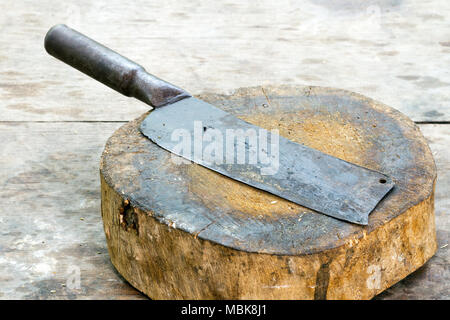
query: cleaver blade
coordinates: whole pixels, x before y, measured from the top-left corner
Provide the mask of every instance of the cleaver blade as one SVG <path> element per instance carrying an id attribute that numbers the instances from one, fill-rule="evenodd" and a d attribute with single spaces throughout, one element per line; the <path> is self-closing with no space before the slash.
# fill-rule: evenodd
<path id="1" fill-rule="evenodd" d="M 230 178 L 275 195 L 334 218 L 362 225 L 368 225 L 368 215 L 394 186 L 392 179 L 385 174 L 359 166 L 290 140 L 246 122 L 210 104 L 195 98 L 184 90 L 147 73 L 143 67 L 80 33 L 64 25 L 56 25 L 49 30 L 45 38 L 45 48 L 48 53 L 124 95 L 136 98 L 155 108 L 141 123 L 140 131 L 152 141 L 173 154 L 194 162 Z M 188 140 L 181 143 L 177 137 L 184 137 Z M 233 139 L 229 138 L 229 132 L 234 132 Z M 210 142 L 205 145 L 203 139 Z"/>
<path id="2" fill-rule="evenodd" d="M 394 185 L 393 181 L 386 175 L 348 162 L 279 136 L 275 137 L 267 132 L 265 136 L 275 147 L 274 153 L 279 152 L 276 161 L 262 163 L 258 157 L 256 163 L 247 163 L 253 151 L 248 142 L 250 135 L 241 138 L 246 162 L 241 164 L 236 160 L 238 155 L 238 139 L 227 139 L 227 130 L 256 133 L 257 138 L 261 128 L 244 121 L 208 103 L 193 97 L 189 97 L 154 110 L 141 122 L 140 131 L 156 144 L 172 153 L 187 159 L 228 177 L 332 217 L 358 224 L 367 225 L 369 214 Z M 201 152 L 195 152 L 195 141 L 198 145 L 209 130 L 215 131 L 211 138 L 219 136 L 221 143 L 216 143 L 218 149 L 222 149 L 222 160 L 215 158 L 205 159 L 206 149 L 214 142 L 201 144 Z M 190 139 L 190 143 L 183 142 L 180 136 Z M 232 147 L 227 147 L 225 141 L 231 141 Z M 256 139 L 255 146 L 261 142 Z M 268 159 L 273 154 L 268 154 Z M 227 158 L 234 161 L 226 161 Z"/>

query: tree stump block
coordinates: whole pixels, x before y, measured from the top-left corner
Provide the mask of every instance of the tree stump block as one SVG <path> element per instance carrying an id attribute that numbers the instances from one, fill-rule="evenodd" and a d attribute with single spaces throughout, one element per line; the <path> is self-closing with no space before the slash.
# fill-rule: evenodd
<path id="1" fill-rule="evenodd" d="M 391 286 L 424 264 L 436 251 L 434 212 L 434 190 L 436 170 L 432 155 L 418 127 L 401 113 L 385 105 L 355 93 L 331 88 L 295 86 L 242 88 L 228 95 L 207 94 L 199 97 L 244 120 L 267 129 L 279 129 L 280 135 L 337 157 L 390 175 L 397 185 L 369 216 L 369 226 L 361 226 L 335 219 L 235 181 L 195 164 L 174 164 L 169 153 L 151 142 L 139 132 L 139 125 L 148 113 L 118 129 L 107 142 L 101 161 L 102 214 L 109 253 L 114 266 L 130 284 L 153 299 L 369 299 Z"/>

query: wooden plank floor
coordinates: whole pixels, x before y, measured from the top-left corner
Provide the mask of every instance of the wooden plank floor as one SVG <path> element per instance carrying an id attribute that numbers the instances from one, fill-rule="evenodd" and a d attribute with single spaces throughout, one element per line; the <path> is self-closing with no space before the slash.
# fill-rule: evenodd
<path id="1" fill-rule="evenodd" d="M 91 36 L 144 65 L 149 71 L 194 93 L 209 91 L 226 92 L 238 87 L 280 83 L 330 86 L 356 91 L 395 107 L 416 121 L 430 144 L 439 171 L 436 189 L 436 222 L 439 247 L 436 255 L 422 268 L 382 294 L 377 299 L 449 299 L 450 274 L 449 265 L 450 154 L 450 112 L 449 95 L 450 75 L 444 66 L 450 62 L 450 2 L 444 0 L 312 1 L 262 1 L 243 4 L 237 0 L 224 2 L 170 1 L 156 4 L 140 1 L 133 7 L 117 0 L 59 2 L 45 0 L 0 2 L 2 35 L 0 39 L 0 198 L 0 222 L 3 226 L 0 234 L 0 299 L 18 298 L 57 299 L 145 299 L 117 274 L 109 261 L 101 222 L 98 165 L 105 140 L 121 125 L 147 111 L 147 106 L 119 95 L 47 55 L 43 48 L 43 38 L 48 28 L 57 23 L 65 23 Z M 71 281 L 79 275 L 79 288 Z"/>

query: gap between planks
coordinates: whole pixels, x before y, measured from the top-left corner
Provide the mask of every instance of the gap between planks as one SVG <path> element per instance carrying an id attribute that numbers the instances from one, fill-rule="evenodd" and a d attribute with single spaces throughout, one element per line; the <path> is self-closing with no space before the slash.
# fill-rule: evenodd
<path id="1" fill-rule="evenodd" d="M 25 120 L 5 120 L 7 121 L 0 120 L 0 124 L 7 123 L 126 123 L 130 121 L 122 120 L 53 120 L 39 120 L 35 121 Z M 450 121 L 414 121 L 415 124 L 422 125 L 432 124 L 439 125 L 445 125 L 450 124 Z"/>

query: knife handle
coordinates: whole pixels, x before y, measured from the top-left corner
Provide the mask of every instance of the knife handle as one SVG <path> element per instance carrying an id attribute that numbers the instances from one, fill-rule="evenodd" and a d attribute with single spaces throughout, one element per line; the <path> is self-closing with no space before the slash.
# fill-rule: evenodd
<path id="1" fill-rule="evenodd" d="M 45 48 L 48 53 L 53 56 L 126 96 L 134 97 L 154 107 L 159 107 L 191 96 L 187 92 L 146 72 L 143 67 L 110 49 L 82 34 L 64 25 L 60 24 L 52 27 L 47 33 L 45 39 Z"/>

